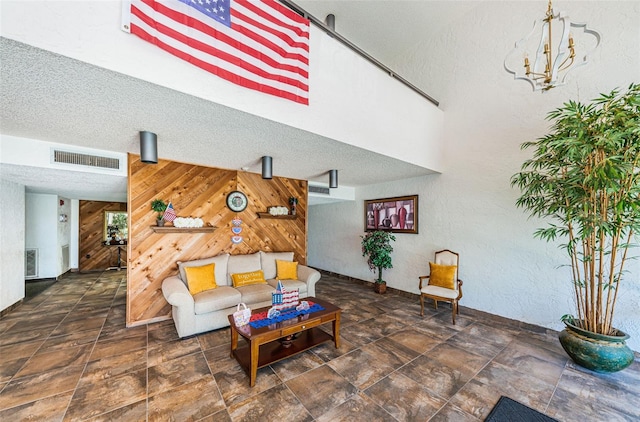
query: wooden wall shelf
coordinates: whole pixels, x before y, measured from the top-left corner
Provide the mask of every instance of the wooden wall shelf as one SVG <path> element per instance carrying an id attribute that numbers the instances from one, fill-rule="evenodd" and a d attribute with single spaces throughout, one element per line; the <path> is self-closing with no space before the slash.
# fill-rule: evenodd
<path id="1" fill-rule="evenodd" d="M 287 219 L 292 220 L 297 218 L 297 215 L 271 215 L 270 213 L 266 212 L 258 212 L 257 214 L 259 218 L 276 219 Z"/>
<path id="2" fill-rule="evenodd" d="M 157 233 L 210 233 L 214 231 L 217 227 L 213 226 L 208 226 L 196 228 L 184 228 L 169 226 L 151 226 L 152 230 Z"/>

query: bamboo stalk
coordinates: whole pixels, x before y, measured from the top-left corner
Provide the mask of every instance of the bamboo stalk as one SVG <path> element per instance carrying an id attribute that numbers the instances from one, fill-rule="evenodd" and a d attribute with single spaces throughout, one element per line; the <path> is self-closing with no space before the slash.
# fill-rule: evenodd
<path id="1" fill-rule="evenodd" d="M 626 260 L 628 251 L 628 247 L 625 247 L 624 250 L 619 272 L 620 275 L 618 279 L 618 284 L 620 283 L 622 275 L 624 264 Z M 612 320 L 616 303 L 617 303 L 617 298 L 619 289 L 617 284 L 615 291 L 612 304 L 611 311 L 611 324 Z M 632 229 L 629 232 L 626 243 L 628 245 L 632 238 L 634 233 Z"/>
<path id="2" fill-rule="evenodd" d="M 611 309 L 611 297 L 612 285 L 616 277 L 615 265 L 618 245 L 619 238 L 621 234 L 619 226 L 616 231 L 616 235 L 612 238 L 611 255 L 609 261 L 609 288 L 607 294 L 605 316 L 605 318 L 602 329 L 603 333 L 609 333 L 611 329 L 612 320 Z M 621 276 L 621 273 L 618 275 Z M 616 288 L 617 291 L 617 285 Z"/>
<path id="3" fill-rule="evenodd" d="M 598 278 L 598 314 L 597 318 L 598 324 L 596 329 L 604 323 L 603 319 L 606 315 L 603 308 L 604 293 L 603 291 L 605 283 L 605 278 L 604 271 L 606 258 L 605 255 L 606 232 L 601 228 L 599 229 L 598 252 L 599 257 L 598 260 L 598 267 L 599 271 Z M 601 192 L 598 197 L 602 198 L 600 205 L 600 215 L 605 224 L 608 221 L 607 216 L 608 198 L 605 192 Z"/>

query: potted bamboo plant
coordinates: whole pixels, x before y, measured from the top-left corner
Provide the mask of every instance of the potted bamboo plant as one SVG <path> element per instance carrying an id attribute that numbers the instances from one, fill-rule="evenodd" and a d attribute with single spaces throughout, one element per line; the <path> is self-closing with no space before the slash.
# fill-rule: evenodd
<path id="1" fill-rule="evenodd" d="M 159 199 L 154 199 L 151 203 L 151 209 L 155 212 L 157 213 L 156 220 L 157 226 L 164 226 L 164 213 L 167 207 L 167 205 L 163 200 Z"/>
<path id="2" fill-rule="evenodd" d="M 532 216 L 550 220 L 549 226 L 537 230 L 534 236 L 546 241 L 554 241 L 557 237 L 567 241 L 559 247 L 567 252 L 571 265 L 576 307 L 575 314 L 561 317 L 567 328 L 560 333 L 560 342 L 571 358 L 580 365 L 599 372 L 614 372 L 629 366 L 634 360 L 633 352 L 624 343 L 629 336 L 614 327 L 614 312 L 625 282 L 638 282 L 638 277 L 625 277 L 625 264 L 632 256 L 632 250 L 640 225 L 640 84 L 632 84 L 625 92 L 613 91 L 585 104 L 572 101 L 549 113 L 547 119 L 553 122 L 551 133 L 535 141 L 523 143 L 522 149 L 534 148 L 534 157 L 523 163 L 521 171 L 512 177 L 511 184 L 520 188 L 521 194 L 516 203 Z"/>
<path id="3" fill-rule="evenodd" d="M 368 256 L 367 263 L 372 271 L 378 270 L 378 277 L 375 281 L 374 286 L 376 293 L 386 293 L 386 283 L 382 278 L 383 269 L 388 269 L 392 268 L 392 259 L 390 254 L 394 250 L 389 242 L 395 241 L 395 237 L 390 232 L 378 230 L 367 232 L 365 236 L 361 236 L 362 240 L 361 244 L 363 256 Z"/>

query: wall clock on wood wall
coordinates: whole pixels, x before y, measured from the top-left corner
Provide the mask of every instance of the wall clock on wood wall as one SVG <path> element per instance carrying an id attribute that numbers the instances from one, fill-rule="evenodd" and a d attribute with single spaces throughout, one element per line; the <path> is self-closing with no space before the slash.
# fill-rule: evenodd
<path id="1" fill-rule="evenodd" d="M 233 191 L 227 196 L 226 203 L 229 209 L 235 212 L 240 212 L 246 209 L 248 202 L 247 198 L 245 194 L 239 191 Z"/>

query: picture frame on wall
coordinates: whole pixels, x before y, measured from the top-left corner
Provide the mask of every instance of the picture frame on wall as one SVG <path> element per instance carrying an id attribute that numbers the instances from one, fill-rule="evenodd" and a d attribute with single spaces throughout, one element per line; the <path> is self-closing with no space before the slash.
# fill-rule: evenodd
<path id="1" fill-rule="evenodd" d="M 401 233 L 418 234 L 418 195 L 407 196 L 367 200 L 364 201 L 364 221 L 365 231 L 383 230 L 395 233 Z"/>

